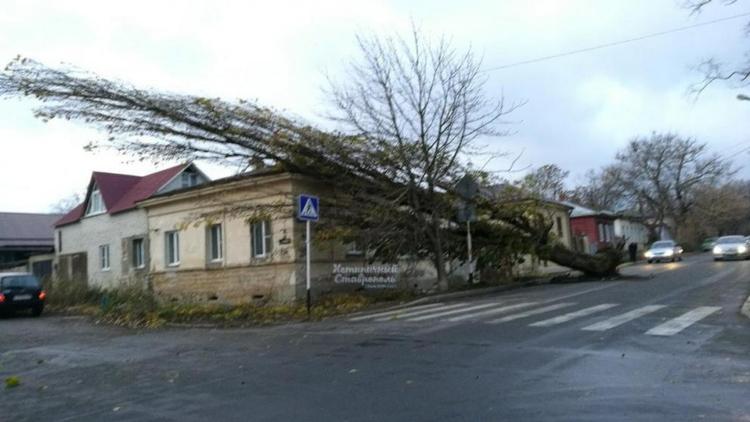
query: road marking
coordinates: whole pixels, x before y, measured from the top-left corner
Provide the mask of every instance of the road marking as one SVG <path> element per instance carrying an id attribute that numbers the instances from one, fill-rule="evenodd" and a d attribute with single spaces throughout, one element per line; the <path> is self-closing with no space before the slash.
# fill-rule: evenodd
<path id="1" fill-rule="evenodd" d="M 540 314 L 548 312 L 570 306 L 577 304 L 575 303 L 558 303 L 560 304 L 551 305 L 544 307 L 531 310 L 511 315 L 505 317 L 490 321 L 487 323 L 493 324 L 497 324 Z"/>
<path id="2" fill-rule="evenodd" d="M 610 288 L 615 287 L 623 283 L 622 280 L 618 282 L 612 282 L 611 284 L 607 284 L 603 286 L 593 288 L 582 291 L 569 294 L 549 299 L 539 302 L 542 303 L 549 303 L 574 297 Z"/>
<path id="3" fill-rule="evenodd" d="M 448 321 L 453 322 L 463 321 L 463 320 L 479 318 L 497 314 L 507 312 L 526 307 L 532 306 L 537 304 L 537 302 L 527 302 L 519 304 L 499 307 L 499 308 L 492 309 L 449 318 Z"/>
<path id="4" fill-rule="evenodd" d="M 428 304 L 410 307 L 392 311 L 381 312 L 377 313 L 364 315 L 350 318 L 349 321 L 360 321 L 385 316 L 399 314 L 397 313 L 409 312 L 413 310 L 421 309 L 432 308 L 442 305 L 441 303 L 434 303 L 432 304 Z"/>
<path id="5" fill-rule="evenodd" d="M 426 315 L 410 318 L 407 320 L 413 322 L 420 321 L 437 318 L 445 316 L 457 314 L 475 310 L 477 310 L 500 305 L 497 303 L 486 303 L 484 304 L 476 305 L 457 309 L 447 310 L 433 314 L 429 313 Z M 433 310 L 430 310 L 431 313 Z"/>
<path id="6" fill-rule="evenodd" d="M 581 329 L 588 331 L 605 331 L 616 327 L 641 317 L 659 310 L 666 307 L 666 305 L 648 305 L 622 314 L 605 320 L 583 328 Z"/>
<path id="7" fill-rule="evenodd" d="M 651 329 L 646 332 L 647 335 L 662 336 L 670 336 L 676 334 L 697 322 L 718 311 L 722 308 L 720 307 L 705 306 L 696 308 L 680 316 L 666 322 Z"/>
<path id="8" fill-rule="evenodd" d="M 461 307 L 467 305 L 466 303 L 462 302 L 461 303 L 449 304 L 450 305 L 442 304 L 441 306 L 435 307 L 428 309 L 424 309 L 417 311 L 404 310 L 405 312 L 393 315 L 389 317 L 381 318 L 376 319 L 375 321 L 387 321 L 397 319 L 401 319 L 408 318 L 414 316 L 426 314 L 431 312 L 440 311 Z"/>
<path id="9" fill-rule="evenodd" d="M 612 308 L 619 305 L 615 304 L 602 304 L 595 306 L 591 307 L 549 319 L 530 324 L 529 326 L 538 327 L 545 327 L 560 324 L 574 319 L 592 314 Z"/>

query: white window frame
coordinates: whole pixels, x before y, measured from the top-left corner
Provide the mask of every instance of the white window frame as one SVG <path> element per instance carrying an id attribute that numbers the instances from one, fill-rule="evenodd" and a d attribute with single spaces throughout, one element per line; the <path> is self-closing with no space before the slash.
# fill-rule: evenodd
<path id="1" fill-rule="evenodd" d="M 272 237 L 271 220 L 262 220 L 251 224 L 250 228 L 251 234 L 251 254 L 254 259 L 261 259 L 268 258 L 272 249 Z M 262 249 L 261 253 L 258 253 L 259 245 L 256 245 L 256 237 L 255 235 L 256 227 L 260 227 L 261 231 L 261 237 L 263 241 L 261 245 Z"/>
<path id="2" fill-rule="evenodd" d="M 165 262 L 167 267 L 174 267 L 179 266 L 180 262 L 180 247 L 179 231 L 166 231 L 165 234 Z M 170 248 L 170 238 L 174 238 Z"/>
<path id="3" fill-rule="evenodd" d="M 190 171 L 186 171 L 181 174 L 181 188 L 187 188 L 192 187 L 198 185 L 198 175 L 194 172 Z"/>
<path id="4" fill-rule="evenodd" d="M 136 238 L 132 240 L 133 266 L 137 269 L 141 269 L 145 268 L 145 240 L 142 238 Z"/>
<path id="5" fill-rule="evenodd" d="M 91 216 L 106 213 L 106 208 L 104 204 L 103 198 L 99 189 L 95 187 L 92 191 L 89 197 L 89 201 L 87 207 L 86 216 Z"/>
<path id="6" fill-rule="evenodd" d="M 99 262 L 101 271 L 109 271 L 111 268 L 110 263 L 111 265 L 110 258 L 110 251 L 109 244 L 99 245 Z"/>
<path id="7" fill-rule="evenodd" d="M 210 262 L 222 262 L 224 258 L 223 249 L 223 226 L 220 222 L 219 224 L 214 224 L 209 226 L 208 231 L 209 238 L 208 245 L 208 256 Z M 217 253 L 218 254 L 214 255 L 214 243 L 215 244 Z"/>

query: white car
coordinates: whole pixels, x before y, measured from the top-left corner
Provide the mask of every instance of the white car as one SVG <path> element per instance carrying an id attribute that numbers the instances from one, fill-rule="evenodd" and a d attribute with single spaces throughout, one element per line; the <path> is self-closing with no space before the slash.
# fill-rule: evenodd
<path id="1" fill-rule="evenodd" d="M 713 248 L 713 256 L 716 261 L 727 259 L 746 259 L 750 258 L 750 245 L 744 236 L 735 235 L 731 236 L 725 236 L 718 238 L 715 245 Z"/>
<path id="2" fill-rule="evenodd" d="M 644 253 L 648 263 L 665 261 L 669 261 L 673 262 L 682 260 L 683 248 L 678 245 L 673 241 L 667 240 L 654 242 L 649 250 Z"/>

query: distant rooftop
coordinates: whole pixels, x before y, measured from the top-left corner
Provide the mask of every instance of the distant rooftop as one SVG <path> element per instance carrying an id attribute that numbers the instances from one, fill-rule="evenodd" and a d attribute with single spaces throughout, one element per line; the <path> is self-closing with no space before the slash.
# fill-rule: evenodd
<path id="1" fill-rule="evenodd" d="M 613 217 L 617 217 L 617 213 L 607 210 L 596 210 L 591 208 L 585 207 L 579 204 L 573 202 L 567 201 L 557 201 L 560 203 L 568 206 L 573 209 L 570 216 L 571 218 L 580 217 L 603 215 Z"/>
<path id="2" fill-rule="evenodd" d="M 58 214 L 21 213 L 9 212 L 0 212 L 0 248 L 5 249 L 44 249 L 54 247 L 54 223 L 62 216 Z"/>

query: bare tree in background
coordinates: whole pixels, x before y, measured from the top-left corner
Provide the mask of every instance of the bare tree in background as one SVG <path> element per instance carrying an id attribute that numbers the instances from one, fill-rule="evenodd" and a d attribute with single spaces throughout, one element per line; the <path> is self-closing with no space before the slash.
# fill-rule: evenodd
<path id="1" fill-rule="evenodd" d="M 83 200 L 82 196 L 78 193 L 74 193 L 61 199 L 49 207 L 52 213 L 61 214 L 66 214 L 80 204 Z"/>
<path id="2" fill-rule="evenodd" d="M 750 233 L 750 186 L 747 181 L 732 181 L 717 186 L 705 185 L 698 188 L 695 193 L 695 205 L 688 214 L 681 241 L 690 245 L 697 247 L 705 237 Z"/>
<path id="3" fill-rule="evenodd" d="M 569 197 L 572 201 L 596 210 L 605 210 L 618 211 L 629 206 L 626 201 L 626 193 L 623 186 L 620 182 L 621 172 L 620 167 L 609 165 L 597 171 L 592 170 L 587 172 L 585 183 L 576 187 L 568 193 Z"/>
<path id="4" fill-rule="evenodd" d="M 563 170 L 556 165 L 552 164 L 548 164 L 539 167 L 525 176 L 518 184 L 520 189 L 525 192 L 536 198 L 550 200 L 559 200 L 565 193 L 565 181 L 570 172 Z"/>
<path id="5" fill-rule="evenodd" d="M 700 187 L 715 185 L 723 179 L 731 176 L 733 172 L 730 164 L 717 155 L 708 153 L 706 144 L 700 144 L 696 140 L 669 133 L 664 134 L 654 133 L 650 136 L 634 138 L 616 157 L 618 180 L 629 199 L 631 208 L 637 208 L 653 219 L 651 223 L 652 231 L 668 222 L 675 238 L 679 236 L 678 230 L 684 223 L 696 200 L 696 193 Z"/>
<path id="6" fill-rule="evenodd" d="M 517 105 L 506 106 L 502 98 L 492 100 L 484 94 L 485 77 L 480 73 L 480 63 L 471 52 L 459 53 L 443 38 L 432 44 L 414 28 L 410 38 L 357 37 L 361 58 L 350 65 L 347 79 L 344 83 L 331 82 L 330 92 L 336 109 L 335 120 L 350 130 L 352 135 L 365 140 L 371 147 L 385 155 L 388 162 L 390 175 L 405 186 L 404 199 L 413 209 L 430 210 L 425 213 L 415 213 L 410 218 L 415 230 L 422 231 L 431 246 L 432 256 L 442 287 L 446 287 L 444 225 L 455 212 L 453 205 L 443 199 L 445 188 L 462 176 L 468 156 L 484 152 L 475 143 L 482 136 L 501 136 L 506 133 L 498 129 L 501 117 L 513 110 Z"/>

